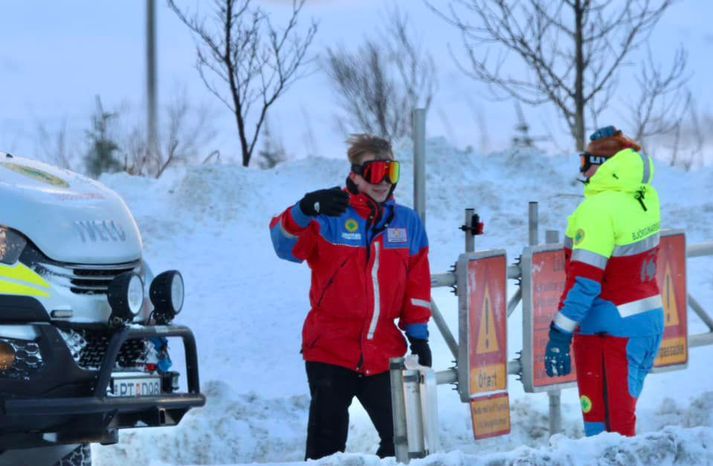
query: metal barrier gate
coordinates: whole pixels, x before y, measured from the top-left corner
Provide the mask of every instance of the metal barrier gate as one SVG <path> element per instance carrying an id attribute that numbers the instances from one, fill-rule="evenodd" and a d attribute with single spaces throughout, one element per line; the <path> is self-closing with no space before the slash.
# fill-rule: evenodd
<path id="1" fill-rule="evenodd" d="M 500 412 L 510 407 L 507 398 L 507 374 L 519 376 L 527 393 L 547 392 L 549 399 L 550 435 L 561 431 L 560 393 L 562 389 L 576 386 L 576 373 L 555 379 L 544 376 L 543 358 L 549 324 L 557 310 L 557 304 L 564 284 L 563 245 L 557 242 L 557 231 L 547 231 L 547 244 L 537 244 L 537 203 L 531 202 L 529 206 L 530 244 L 514 265 L 506 265 L 504 250 L 473 252 L 473 237 L 477 232 L 478 217 L 472 209 L 466 209 L 466 222 L 462 228 L 466 235 L 466 253 L 461 255 L 455 271 L 431 275 L 431 287 L 455 287 L 459 296 L 459 338 L 461 345 L 454 338 L 436 304 L 432 304 L 434 322 L 444 337 L 456 363 L 455 367 L 440 371 L 422 367 L 403 358 L 392 359 L 391 368 L 396 460 L 404 463 L 437 451 L 439 447 L 436 390 L 438 384 L 456 384 L 462 401 L 471 404 L 475 439 L 509 433 L 509 415 L 496 422 L 491 415 L 481 426 L 489 422 L 491 428 L 480 428 L 477 420 L 478 404 L 486 404 L 488 412 Z M 713 320 L 696 299 L 685 290 L 685 258 L 713 255 L 713 242 L 686 246 L 683 231 L 669 230 L 661 233 L 660 256 L 665 253 L 669 243 L 682 249 L 684 263 L 675 265 L 664 259 L 659 261 L 660 284 L 668 321 L 675 322 L 679 330 L 668 325 L 661 348 L 671 348 L 670 354 L 658 357 L 653 372 L 687 368 L 688 348 L 713 344 Z M 518 358 L 506 361 L 506 325 L 498 330 L 498 312 L 507 319 L 522 302 L 523 307 L 523 347 Z M 492 276 L 519 280 L 518 289 L 506 304 L 497 298 L 490 285 L 482 286 L 483 280 L 493 282 Z M 679 334 L 687 329 L 685 306 L 691 308 L 707 327 L 709 331 L 695 335 Z M 478 308 L 484 317 L 479 324 L 472 325 L 472 308 L 463 307 L 463 293 L 485 305 Z M 496 348 L 480 351 L 487 334 L 494 335 Z M 676 292 L 673 282 L 677 276 L 682 280 L 684 293 Z M 544 305 L 533 296 L 534 289 L 544 292 Z M 478 279 L 481 286 L 475 287 L 467 283 Z"/>

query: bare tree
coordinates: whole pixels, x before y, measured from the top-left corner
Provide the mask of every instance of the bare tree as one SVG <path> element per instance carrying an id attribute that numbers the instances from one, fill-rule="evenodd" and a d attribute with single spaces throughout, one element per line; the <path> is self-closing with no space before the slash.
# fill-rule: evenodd
<path id="1" fill-rule="evenodd" d="M 262 148 L 258 153 L 258 166 L 262 169 L 269 169 L 287 160 L 287 156 L 280 138 L 272 132 L 269 119 L 266 119 L 263 129 L 263 144 Z"/>
<path id="2" fill-rule="evenodd" d="M 211 124 L 210 112 L 206 106 L 192 107 L 185 96 L 179 97 L 167 106 L 166 111 L 167 125 L 165 131 L 165 136 L 161 141 L 162 149 L 159 154 L 156 174 L 156 178 L 160 177 L 168 166 L 179 161 L 187 161 L 195 158 L 204 146 L 215 137 L 215 131 Z"/>
<path id="3" fill-rule="evenodd" d="M 677 124 L 672 127 L 670 131 L 666 133 L 656 134 L 651 138 L 655 144 L 654 147 L 662 146 L 669 150 L 670 155 L 669 162 L 671 166 L 676 166 L 689 171 L 693 166 L 704 163 L 703 156 L 706 140 L 705 135 L 709 133 L 705 127 L 705 114 L 702 118 L 697 109 L 693 98 L 689 93 L 686 97 L 686 104 L 685 113 L 678 119 Z"/>
<path id="4" fill-rule="evenodd" d="M 313 22 L 303 36 L 298 35 L 297 20 L 305 0 L 292 0 L 292 13 L 286 26 L 280 30 L 273 26 L 269 16 L 259 7 L 251 7 L 252 0 L 213 0 L 213 21 L 210 26 L 198 13 L 190 14 L 177 6 L 175 0 L 168 0 L 169 6 L 197 38 L 197 68 L 204 83 L 210 92 L 226 105 L 234 115 L 240 142 L 243 166 L 248 166 L 268 111 L 275 102 L 300 75 L 299 71 L 307 63 L 306 54 L 317 30 L 317 25 Z"/>
<path id="5" fill-rule="evenodd" d="M 353 53 L 340 48 L 328 48 L 325 68 L 341 101 L 341 105 L 346 117 L 340 118 L 340 122 L 347 132 L 364 131 L 390 138 L 397 138 L 411 134 L 411 110 L 418 106 L 429 108 L 436 85 L 436 77 L 434 61 L 429 53 L 414 40 L 408 26 L 408 18 L 397 10 L 392 10 L 385 28 L 387 32 L 378 34 L 377 38 L 367 38 L 361 47 Z"/>
<path id="6" fill-rule="evenodd" d="M 179 91 L 170 103 L 166 105 L 164 109 L 165 115 L 161 120 L 165 122 L 159 133 L 158 149 L 155 153 L 149 149 L 149 143 L 144 125 L 133 125 L 120 140 L 121 151 L 124 159 L 124 171 L 134 175 L 151 176 L 159 178 L 169 166 L 198 160 L 201 148 L 208 144 L 215 136 L 215 131 L 211 124 L 212 118 L 207 107 L 192 105 L 184 91 Z"/>
<path id="7" fill-rule="evenodd" d="M 72 169 L 74 158 L 73 149 L 69 149 L 71 145 L 68 136 L 66 119 L 63 119 L 56 129 L 52 129 L 43 122 L 37 122 L 36 129 L 37 138 L 35 139 L 39 152 L 45 161 L 63 168 Z"/>
<path id="8" fill-rule="evenodd" d="M 490 149 L 490 144 L 489 133 L 486 119 L 481 108 L 474 101 L 470 94 L 465 93 L 464 98 L 467 104 L 473 119 L 478 129 L 479 135 L 479 150 L 480 154 L 486 154 Z"/>
<path id="9" fill-rule="evenodd" d="M 459 63 L 462 69 L 473 77 L 488 84 L 497 98 L 513 98 L 530 105 L 553 104 L 567 124 L 579 150 L 585 146 L 585 110 L 596 116 L 606 107 L 616 87 L 618 70 L 625 65 L 630 54 L 639 47 L 674 0 L 622 0 L 616 3 L 605 0 L 451 0 L 447 9 L 440 9 L 430 4 L 431 9 L 461 30 L 469 66 Z M 526 71 L 505 68 L 506 60 L 511 53 L 519 58 Z M 471 16 L 476 18 L 476 24 L 468 21 Z"/>
<path id="10" fill-rule="evenodd" d="M 304 130 L 302 134 L 302 141 L 308 157 L 317 155 L 319 152 L 317 141 L 313 127 L 311 113 L 307 111 L 307 110 L 303 104 L 300 109 L 304 126 Z"/>
<path id="11" fill-rule="evenodd" d="M 646 142 L 651 136 L 669 134 L 677 132 L 689 110 L 691 99 L 690 92 L 686 91 L 685 87 L 688 77 L 685 72 L 687 56 L 683 48 L 677 51 L 672 66 L 667 72 L 663 72 L 655 63 L 650 49 L 647 47 L 647 58 L 636 79 L 640 91 L 637 99 L 629 104 L 631 134 L 635 135 L 635 139 L 646 148 Z"/>

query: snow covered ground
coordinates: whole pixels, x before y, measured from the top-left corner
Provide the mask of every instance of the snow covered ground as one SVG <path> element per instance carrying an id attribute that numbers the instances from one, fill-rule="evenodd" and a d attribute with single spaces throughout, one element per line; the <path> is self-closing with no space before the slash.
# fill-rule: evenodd
<path id="1" fill-rule="evenodd" d="M 343 160 L 311 158 L 286 163 L 267 171 L 224 165 L 209 165 L 175 169 L 158 181 L 121 175 L 106 176 L 101 180 L 122 195 L 134 213 L 143 233 L 147 259 L 155 272 L 174 268 L 183 271 L 187 289 L 186 306 L 176 322 L 190 326 L 197 336 L 203 390 L 209 399 L 205 408 L 192 410 L 176 428 L 122 430 L 119 445 L 92 447 L 97 466 L 136 464 L 289 464 L 303 459 L 309 397 L 300 349 L 300 331 L 308 306 L 309 268 L 277 259 L 272 249 L 268 228 L 270 217 L 297 201 L 307 191 L 343 184 L 348 165 Z M 509 378 L 513 432 L 508 436 L 473 442 L 469 412 L 450 385 L 439 387 L 440 434 L 444 451 L 411 463 L 417 465 L 584 464 L 628 465 L 713 464 L 713 372 L 710 368 L 713 347 L 691 348 L 688 370 L 650 375 L 639 403 L 639 436 L 629 440 L 614 433 L 583 439 L 578 399 L 574 389 L 563 391 L 563 434 L 549 438 L 546 394 L 526 394 L 514 376 Z M 459 152 L 440 140 L 429 141 L 427 172 L 427 229 L 430 237 L 432 272 L 446 272 L 463 250 L 463 234 L 459 230 L 465 207 L 474 207 L 486 223 L 486 235 L 477 238 L 476 249 L 506 248 L 511 264 L 527 242 L 527 201 L 540 202 L 540 237 L 546 229 L 564 230 L 566 217 L 581 199 L 581 185 L 575 181 L 577 159 L 529 153 L 478 155 Z M 664 228 L 685 228 L 690 244 L 713 240 L 713 169 L 685 172 L 658 165 L 654 183 L 662 195 Z M 374 454 L 379 439 L 357 401 L 352 407 L 348 452 L 318 461 L 325 465 L 395 464 L 393 459 L 380 461 Z M 713 258 L 703 257 L 689 260 L 689 292 L 713 312 Z M 410 206 L 413 191 L 410 149 L 399 149 L 403 178 L 395 193 L 399 201 Z M 435 289 L 434 298 L 457 336 L 457 300 L 447 289 Z M 434 325 L 431 329 L 435 370 L 451 367 L 453 359 Z M 521 314 L 517 310 L 509 320 L 509 358 L 522 348 Z M 689 311 L 689 333 L 703 333 L 707 328 Z M 173 357 L 180 367 L 180 344 L 175 345 Z"/>

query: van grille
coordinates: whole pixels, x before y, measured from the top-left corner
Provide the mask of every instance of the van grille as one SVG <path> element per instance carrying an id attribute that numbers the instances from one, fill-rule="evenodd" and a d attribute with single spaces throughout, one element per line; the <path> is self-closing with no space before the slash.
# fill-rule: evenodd
<path id="1" fill-rule="evenodd" d="M 69 288 L 71 292 L 76 294 L 95 295 L 97 294 L 106 295 L 109 285 L 114 278 L 123 273 L 133 271 L 138 271 L 140 265 L 140 261 L 128 263 L 122 264 L 102 265 L 56 264 L 40 263 L 36 266 L 43 269 L 40 273 L 59 285 Z"/>
<path id="2" fill-rule="evenodd" d="M 112 333 L 98 330 L 60 330 L 61 334 L 66 342 L 75 361 L 82 369 L 91 370 L 96 370 L 100 368 L 107 350 Z M 153 346 L 147 339 L 135 338 L 126 340 L 121 346 L 114 369 L 128 369 L 143 368 L 153 350 Z"/>

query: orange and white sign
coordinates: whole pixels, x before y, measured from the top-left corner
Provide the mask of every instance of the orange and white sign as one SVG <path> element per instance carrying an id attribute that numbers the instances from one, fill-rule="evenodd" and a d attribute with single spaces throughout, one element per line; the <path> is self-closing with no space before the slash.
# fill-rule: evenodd
<path id="1" fill-rule="evenodd" d="M 507 334 L 506 330 L 507 316 L 506 289 L 506 275 L 507 267 L 505 254 L 491 257 L 475 259 L 468 262 L 468 299 L 469 303 L 468 322 L 469 337 L 468 341 L 469 397 L 504 390 L 507 386 Z"/>
<path id="2" fill-rule="evenodd" d="M 669 369 L 675 366 L 686 366 L 688 359 L 686 265 L 686 247 L 685 234 L 681 232 L 662 234 L 657 263 L 657 279 L 664 307 L 664 337 L 654 367 L 659 368 L 665 367 Z"/>
<path id="3" fill-rule="evenodd" d="M 508 434 L 511 429 L 509 399 L 508 393 L 500 393 L 488 396 L 478 397 L 470 401 L 474 437 L 476 440 Z"/>
<path id="4" fill-rule="evenodd" d="M 459 393 L 462 401 L 470 404 L 475 440 L 510 433 L 510 417 L 507 387 L 508 364 L 507 357 L 507 297 L 506 293 L 507 265 L 506 252 L 501 249 L 481 252 L 461 254 L 456 267 L 459 303 L 459 332 L 460 340 L 458 362 Z"/>

